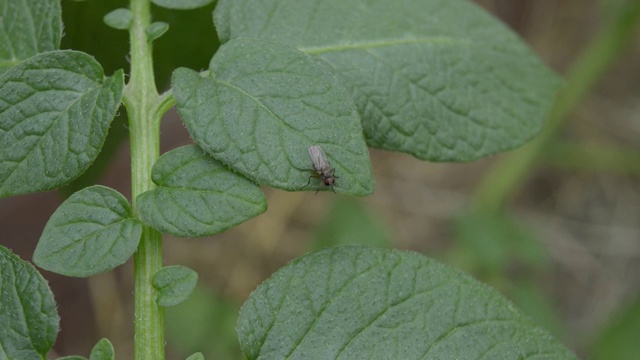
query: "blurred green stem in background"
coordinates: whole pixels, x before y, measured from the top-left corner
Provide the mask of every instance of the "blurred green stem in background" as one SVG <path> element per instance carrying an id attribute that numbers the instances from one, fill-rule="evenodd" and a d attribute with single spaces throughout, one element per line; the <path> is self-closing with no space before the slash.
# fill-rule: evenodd
<path id="1" fill-rule="evenodd" d="M 557 140 L 551 140 L 545 147 L 542 157 L 545 165 L 555 167 L 580 171 L 598 171 L 616 174 L 627 174 L 635 176 L 640 176 L 640 153 L 635 149 L 613 144 L 606 144 L 587 142 L 583 143 L 579 143 Z"/>
<path id="2" fill-rule="evenodd" d="M 567 82 L 559 93 L 541 133 L 530 143 L 514 152 L 496 164 L 494 168 L 484 177 L 475 193 L 472 206 L 478 210 L 495 212 L 500 210 L 509 197 L 521 187 L 522 183 L 528 179 L 531 172 L 535 170 L 539 160 L 551 141 L 561 129 L 568 115 L 585 97 L 609 69 L 625 49 L 625 45 L 631 40 L 637 25 L 640 21 L 640 0 L 631 0 L 620 6 L 620 11 L 617 17 L 609 24 L 604 27 L 573 65 L 566 76 Z"/>

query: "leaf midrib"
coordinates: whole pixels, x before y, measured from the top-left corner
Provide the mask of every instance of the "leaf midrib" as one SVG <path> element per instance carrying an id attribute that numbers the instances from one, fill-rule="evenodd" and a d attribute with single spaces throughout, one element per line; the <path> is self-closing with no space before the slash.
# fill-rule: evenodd
<path id="1" fill-rule="evenodd" d="M 314 55 L 353 50 L 364 49 L 383 48 L 404 45 L 422 45 L 420 44 L 433 45 L 439 44 L 448 45 L 455 45 L 455 44 L 468 46 L 473 44 L 469 39 L 459 39 L 443 36 L 433 36 L 435 37 L 415 38 L 405 38 L 389 39 L 377 41 L 351 42 L 347 44 L 338 44 L 321 46 L 299 47 L 297 49 L 308 54 L 316 54 Z"/>

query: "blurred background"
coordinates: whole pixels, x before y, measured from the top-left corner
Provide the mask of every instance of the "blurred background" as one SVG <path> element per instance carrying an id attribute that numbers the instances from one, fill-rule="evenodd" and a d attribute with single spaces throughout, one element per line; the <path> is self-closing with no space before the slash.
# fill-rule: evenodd
<path id="1" fill-rule="evenodd" d="M 271 274 L 292 259 L 312 250 L 337 244 L 354 243 L 413 250 L 459 268 L 496 288 L 584 359 L 633 359 L 640 353 L 640 275 L 640 37 L 632 16 L 640 1 L 618 0 L 477 0 L 479 4 L 517 32 L 551 68 L 568 77 L 561 107 L 537 144 L 467 164 L 426 163 L 404 154 L 370 150 L 376 184 L 375 194 L 366 198 L 350 198 L 327 192 L 284 192 L 264 187 L 269 207 L 268 212 L 214 238 L 187 239 L 165 237 L 165 264 L 183 264 L 199 272 L 199 287 L 187 302 L 166 310 L 168 359 L 181 359 L 198 350 L 208 359 L 240 359 L 234 326 L 239 308 L 251 291 Z M 120 359 L 132 358 L 133 319 L 132 266 L 130 262 L 114 271 L 87 279 L 68 278 L 41 271 L 49 281 L 58 304 L 62 329 L 54 349 L 59 355 L 86 354 L 100 338 L 109 337 Z M 3 235 L 2 244 L 29 261 L 41 232 L 49 217 L 68 194 L 95 182 L 112 187 L 130 197 L 129 148 L 126 125 L 121 115 L 111 128 L 105 151 L 85 176 L 63 190 L 0 200 L 0 225 Z M 167 11 L 154 7 L 155 19 L 168 22 L 172 27 L 156 44 L 158 86 L 165 89 L 171 69 L 180 65 L 203 70 L 217 47 L 209 8 L 196 11 Z M 62 1 L 65 27 L 63 47 L 90 52 L 103 64 L 108 75 L 118 68 L 127 68 L 127 33 L 108 28 L 100 19 L 109 11 L 126 5 L 125 1 Z M 165 151 L 191 142 L 175 112 L 169 112 L 162 125 L 162 147 Z"/>

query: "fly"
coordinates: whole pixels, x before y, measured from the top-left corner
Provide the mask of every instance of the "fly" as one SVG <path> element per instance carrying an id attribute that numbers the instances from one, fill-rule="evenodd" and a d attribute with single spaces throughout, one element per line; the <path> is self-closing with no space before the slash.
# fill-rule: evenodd
<path id="1" fill-rule="evenodd" d="M 320 146 L 316 145 L 311 145 L 308 149 L 309 156 L 312 161 L 313 165 L 313 170 L 314 174 L 309 177 L 309 182 L 305 187 L 310 185 L 311 181 L 311 178 L 319 178 L 325 186 L 331 187 L 331 190 L 335 192 L 334 187 L 335 183 L 335 179 L 338 178 L 335 174 L 335 169 L 331 167 L 324 151 Z M 320 190 L 319 186 L 316 193 Z"/>

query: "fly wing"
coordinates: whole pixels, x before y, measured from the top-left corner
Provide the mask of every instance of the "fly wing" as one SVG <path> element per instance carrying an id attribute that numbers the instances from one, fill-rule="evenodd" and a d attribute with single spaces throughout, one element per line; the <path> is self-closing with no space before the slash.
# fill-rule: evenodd
<path id="1" fill-rule="evenodd" d="M 329 164 L 326 155 L 321 147 L 317 145 L 313 145 L 308 148 L 308 152 L 313 164 L 315 170 L 320 171 L 324 169 L 329 168 Z"/>

